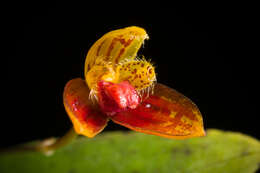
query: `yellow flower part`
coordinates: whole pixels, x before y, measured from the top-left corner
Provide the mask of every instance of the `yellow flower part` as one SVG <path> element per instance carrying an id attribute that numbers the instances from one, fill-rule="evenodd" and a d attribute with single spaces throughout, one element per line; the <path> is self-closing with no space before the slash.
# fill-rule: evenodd
<path id="1" fill-rule="evenodd" d="M 138 91 L 140 91 L 151 88 L 156 79 L 154 68 L 151 63 L 145 60 L 144 58 L 140 59 L 136 58 L 139 49 L 143 43 L 148 37 L 147 32 L 142 28 L 133 26 L 113 31 L 106 34 L 97 41 L 90 49 L 87 55 L 85 63 L 85 73 L 86 81 L 90 89 L 92 94 L 95 94 L 97 89 L 97 83 L 101 80 L 117 83 L 124 81 L 129 81 L 132 86 Z"/>
<path id="2" fill-rule="evenodd" d="M 102 64 L 104 65 L 96 65 L 91 68 L 86 75 L 86 81 L 89 87 L 92 91 L 96 91 L 97 87 L 97 85 L 98 81 L 103 80 L 108 82 L 113 82 L 117 81 L 117 76 L 118 76 L 114 70 L 113 70 L 112 66 L 107 64 Z"/>
<path id="3" fill-rule="evenodd" d="M 112 65 L 120 63 L 122 60 L 127 59 L 135 59 L 136 56 L 138 51 L 143 43 L 145 39 L 148 39 L 148 36 L 145 30 L 142 28 L 134 26 L 130 26 L 132 27 L 127 27 L 125 28 L 112 31 L 104 35 L 97 41 L 94 44 L 90 49 L 86 57 L 85 66 L 85 75 L 94 65 L 98 65 L 100 63 L 96 62 L 97 58 L 102 59 L 98 62 L 104 61 L 102 62 L 110 62 L 113 64 Z"/>
<path id="4" fill-rule="evenodd" d="M 143 59 L 144 60 L 132 60 L 125 63 L 123 63 L 117 66 L 116 71 L 116 72 L 119 76 L 118 77 L 118 82 L 125 81 L 129 81 L 134 88 L 139 91 L 148 88 L 153 85 L 153 84 L 156 80 L 156 76 L 155 73 L 154 68 L 151 63 Z"/>

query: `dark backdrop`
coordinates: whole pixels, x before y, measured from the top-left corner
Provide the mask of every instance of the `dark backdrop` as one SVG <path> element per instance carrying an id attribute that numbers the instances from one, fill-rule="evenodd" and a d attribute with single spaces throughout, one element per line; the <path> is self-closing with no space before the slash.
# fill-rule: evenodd
<path id="1" fill-rule="evenodd" d="M 1 118 L 1 147 L 12 145 L 36 139 L 40 139 L 52 136 L 60 136 L 72 126 L 63 107 L 62 98 L 63 87 L 69 79 L 83 77 L 84 61 L 88 50 L 95 41 L 105 33 L 112 30 L 133 25 L 145 28 L 150 36 L 150 40 L 146 41 L 144 48 L 140 50 L 139 55 L 144 55 L 155 63 L 158 81 L 174 88 L 193 100 L 198 105 L 203 115 L 205 128 L 217 128 L 225 130 L 239 131 L 250 135 L 259 138 L 258 115 L 258 101 L 256 84 L 259 79 L 257 72 L 258 64 L 253 53 L 257 48 L 255 44 L 257 30 L 256 26 L 255 13 L 251 6 L 244 6 L 244 4 L 188 4 L 183 6 L 161 3 L 141 5 L 134 2 L 121 2 L 117 7 L 107 3 L 99 2 L 91 4 L 85 0 L 85 3 L 30 3 L 12 4 L 10 10 L 6 15 L 8 30 L 4 35 L 8 35 L 8 54 L 4 57 L 8 59 L 7 81 L 3 85 L 7 88 L 2 92 L 5 96 Z M 119 130 L 128 130 L 123 127 L 110 122 L 104 131 Z"/>

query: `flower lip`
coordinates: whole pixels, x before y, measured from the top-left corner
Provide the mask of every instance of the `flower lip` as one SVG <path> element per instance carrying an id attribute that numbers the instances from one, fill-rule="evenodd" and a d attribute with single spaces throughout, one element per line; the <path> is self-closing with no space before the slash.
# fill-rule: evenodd
<path id="1" fill-rule="evenodd" d="M 124 81 L 117 84 L 115 83 L 110 82 L 106 82 L 101 80 L 98 84 L 98 92 L 99 104 L 101 108 L 106 114 L 110 115 L 114 115 L 114 114 L 125 110 L 129 108 L 130 109 L 135 109 L 138 105 L 140 102 L 140 98 L 137 91 L 135 89 L 128 81 Z"/>

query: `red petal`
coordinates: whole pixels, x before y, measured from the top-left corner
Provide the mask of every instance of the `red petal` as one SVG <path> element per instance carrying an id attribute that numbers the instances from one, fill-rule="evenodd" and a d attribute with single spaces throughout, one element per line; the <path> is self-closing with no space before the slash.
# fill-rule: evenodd
<path id="1" fill-rule="evenodd" d="M 181 139 L 205 135 L 201 113 L 194 103 L 186 97 L 173 89 L 161 84 L 156 84 L 153 95 L 146 99 L 135 109 L 130 109 L 126 111 L 118 113 L 110 118 L 117 123 L 136 131 L 171 138 Z"/>
<path id="2" fill-rule="evenodd" d="M 93 137 L 97 134 L 103 130 L 107 123 L 108 119 L 108 118 L 105 114 L 100 111 L 98 105 L 94 104 L 90 99 L 89 101 L 89 92 L 90 92 L 87 86 L 85 81 L 79 78 L 75 78 L 77 79 L 70 80 L 66 85 L 64 90 L 63 99 L 65 108 L 74 126 L 75 131 L 79 134 L 85 135 L 85 136 L 89 137 Z"/>

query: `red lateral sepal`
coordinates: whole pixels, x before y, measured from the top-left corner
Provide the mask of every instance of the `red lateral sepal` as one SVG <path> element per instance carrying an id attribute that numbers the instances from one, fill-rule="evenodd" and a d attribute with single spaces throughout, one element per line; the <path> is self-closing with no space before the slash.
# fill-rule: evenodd
<path id="1" fill-rule="evenodd" d="M 108 118 L 100 109 L 100 107 L 89 99 L 89 89 L 87 86 L 85 81 L 79 78 L 77 78 L 69 81 L 66 85 L 64 90 L 63 99 L 64 105 L 67 112 L 73 124 L 75 131 L 79 134 L 81 134 L 88 137 L 93 137 L 103 130 L 107 123 L 108 119 Z"/>
<path id="2" fill-rule="evenodd" d="M 204 136 L 205 132 L 203 128 L 203 123 L 201 114 L 199 110 L 195 104 L 190 100 L 186 97 L 173 89 L 161 84 L 156 84 L 153 95 L 151 95 L 146 99 L 135 109 L 129 109 L 125 111 L 118 113 L 111 117 L 114 122 L 129 128 L 133 130 L 141 132 L 170 138 L 181 139 L 200 136 Z"/>

